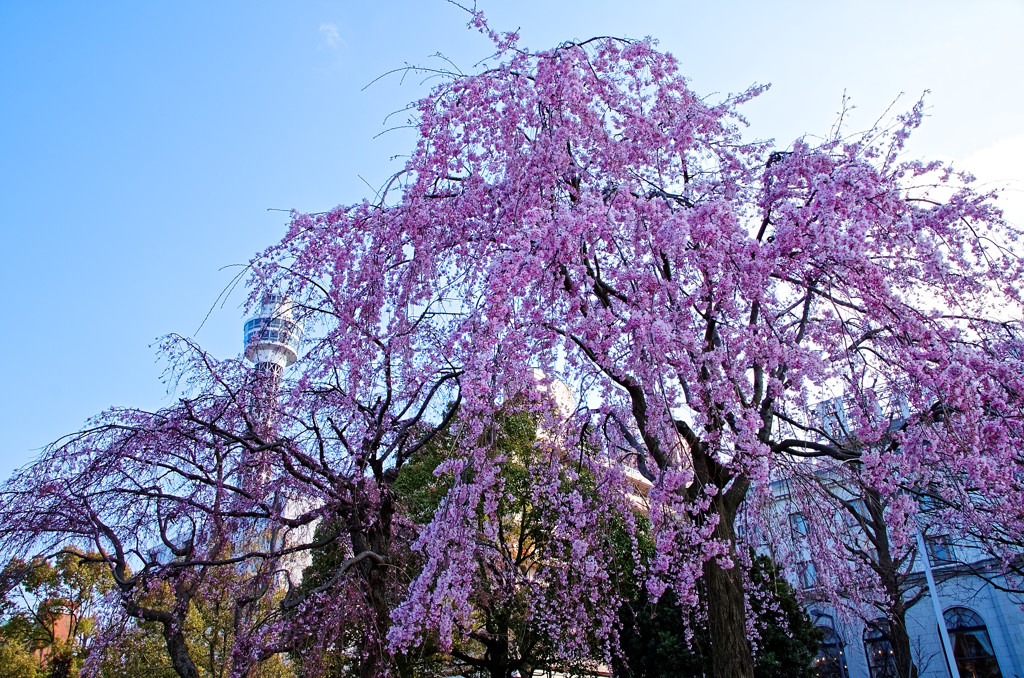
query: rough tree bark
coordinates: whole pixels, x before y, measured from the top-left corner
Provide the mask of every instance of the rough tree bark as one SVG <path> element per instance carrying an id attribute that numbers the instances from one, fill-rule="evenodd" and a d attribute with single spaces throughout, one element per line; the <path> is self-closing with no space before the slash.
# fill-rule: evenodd
<path id="1" fill-rule="evenodd" d="M 715 538 L 732 545 L 732 567 L 724 568 L 717 558 L 705 563 L 704 572 L 707 595 L 709 633 L 711 640 L 712 675 L 718 678 L 754 678 L 754 662 L 747 634 L 743 571 L 736 559 L 734 522 L 737 509 L 723 499 L 715 502 L 714 507 L 719 520 L 714 533 Z"/>

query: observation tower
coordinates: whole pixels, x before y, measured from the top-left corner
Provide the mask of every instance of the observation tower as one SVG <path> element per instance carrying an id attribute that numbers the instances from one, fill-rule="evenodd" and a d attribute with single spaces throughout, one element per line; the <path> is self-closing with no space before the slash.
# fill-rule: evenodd
<path id="1" fill-rule="evenodd" d="M 291 366 L 297 359 L 302 333 L 302 326 L 293 319 L 293 304 L 286 296 L 275 294 L 265 294 L 257 313 L 244 323 L 244 335 L 245 357 L 255 364 L 258 373 L 279 378 L 286 367 Z"/>
<path id="2" fill-rule="evenodd" d="M 257 378 L 252 397 L 252 422 L 262 440 L 276 439 L 276 423 L 279 418 L 277 403 L 283 370 L 296 362 L 304 328 L 294 317 L 294 303 L 284 295 L 267 293 L 263 296 L 257 312 L 244 322 L 244 357 L 254 363 Z M 282 591 L 290 590 L 293 583 L 300 581 L 305 568 L 312 564 L 312 552 L 300 550 L 280 556 L 281 551 L 293 546 L 312 542 L 318 519 L 314 523 L 284 528 L 277 520 L 296 518 L 316 507 L 310 498 L 273 486 L 272 480 L 283 472 L 275 467 L 270 451 L 255 451 L 242 463 L 242 483 L 252 494 L 273 507 L 274 519 L 255 519 L 249 529 L 248 540 L 260 551 L 275 553 L 281 567 L 275 575 L 275 588 Z"/>

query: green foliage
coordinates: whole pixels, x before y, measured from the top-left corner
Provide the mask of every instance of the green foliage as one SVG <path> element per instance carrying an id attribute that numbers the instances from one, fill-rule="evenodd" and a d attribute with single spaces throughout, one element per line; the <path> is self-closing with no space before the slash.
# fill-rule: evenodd
<path id="1" fill-rule="evenodd" d="M 117 635 L 115 642 L 108 647 L 101 664 L 101 678 L 177 678 L 177 674 L 172 667 L 160 629 L 160 625 L 153 623 L 136 624 L 130 621 Z"/>
<path id="2" fill-rule="evenodd" d="M 112 584 L 109 571 L 103 564 L 91 561 L 90 556 L 71 551 L 62 553 L 50 560 L 41 558 L 27 563 L 18 559 L 11 560 L 0 575 L 7 593 L 0 601 L 0 642 L 3 671 L 9 672 L 11 676 L 44 676 L 55 678 L 77 675 L 86 656 L 88 643 L 95 632 L 97 607 L 100 597 Z"/>
<path id="3" fill-rule="evenodd" d="M 710 635 L 697 614 L 680 610 L 670 589 L 656 603 L 649 600 L 645 589 L 641 588 L 635 601 L 620 611 L 622 626 L 621 648 L 624 660 L 616 667 L 617 675 L 632 678 L 701 678 L 711 674 Z M 797 600 L 792 589 L 781 576 L 776 565 L 766 556 L 756 556 L 750 572 L 750 604 L 760 635 L 755 661 L 755 678 L 814 678 L 815 674 L 812 664 L 822 637 Z"/>
<path id="4" fill-rule="evenodd" d="M 634 678 L 703 677 L 710 660 L 707 645 L 707 634 L 701 629 L 696 629 L 692 636 L 688 636 L 688 629 L 694 622 L 692 614 L 688 620 L 678 606 L 674 593 L 668 589 L 657 602 L 650 601 L 646 588 L 641 587 L 636 598 L 620 610 L 620 620 L 622 627 L 620 638 L 620 650 L 622 655 L 616 662 L 616 675 Z"/>
<path id="5" fill-rule="evenodd" d="M 419 663 L 409 675 L 450 675 L 454 670 L 463 675 L 505 675 L 518 665 L 522 672 L 554 662 L 552 641 L 533 627 L 530 597 L 517 583 L 529 579 L 529 574 L 542 564 L 552 539 L 543 514 L 551 507 L 533 504 L 534 489 L 548 463 L 537 446 L 538 432 L 534 414 L 512 411 L 499 415 L 495 424 L 485 431 L 495 460 L 499 460 L 503 491 L 491 516 L 477 515 L 482 539 L 485 518 L 496 522 L 496 536 L 482 548 L 494 556 L 479 568 L 472 598 L 475 614 L 472 638 L 457 642 L 450 657 L 439 655 L 429 639 L 421 646 Z M 452 474 L 434 475 L 439 465 L 459 454 L 462 429 L 456 425 L 404 465 L 393 487 L 396 499 L 404 515 L 420 526 L 429 522 L 455 482 Z M 573 487 L 589 495 L 594 493 L 593 483 L 585 473 L 578 473 L 572 482 Z M 628 542 L 628 536 L 623 528 L 619 537 Z M 632 563 L 624 571 L 632 572 Z"/>
<path id="6" fill-rule="evenodd" d="M 117 634 L 113 643 L 107 646 L 100 668 L 100 678 L 177 678 L 177 674 L 171 665 L 160 625 L 152 622 L 137 623 L 132 619 Z M 196 666 L 203 678 L 226 678 L 231 672 L 230 654 L 230 636 L 223 627 L 226 622 L 229 626 L 232 620 L 226 616 L 221 618 L 211 617 L 209 610 L 193 610 L 189 616 L 186 633 Z M 294 674 L 289 666 L 277 656 L 262 663 L 247 675 L 253 678 L 292 678 Z M 222 641 L 225 637 L 229 642 L 226 646 Z"/>
<path id="7" fill-rule="evenodd" d="M 43 672 L 40 666 L 41 662 L 38 656 L 32 654 L 24 645 L 7 638 L 5 633 L 4 637 L 0 637 L 0 678 L 41 678 Z"/>
<path id="8" fill-rule="evenodd" d="M 781 575 L 776 564 L 766 556 L 759 556 L 755 559 L 750 575 L 755 589 L 769 593 L 767 600 L 760 601 L 756 599 L 752 602 L 754 614 L 760 622 L 760 638 L 755 659 L 755 678 L 814 678 L 816 674 L 812 664 L 823 637 L 822 632 L 814 626 L 806 612 L 797 600 L 793 590 Z"/>
<path id="9" fill-rule="evenodd" d="M 404 464 L 392 487 L 404 515 L 417 524 L 424 525 L 432 519 L 435 511 L 451 489 L 454 479 L 449 475 L 435 477 L 434 473 L 439 465 L 457 454 L 460 432 L 454 431 L 437 437 L 431 444 L 424 447 L 415 457 Z M 507 490 L 506 495 L 517 498 L 513 506 L 505 506 L 506 511 L 524 507 L 529 495 L 530 480 L 527 468 L 534 454 L 533 445 L 537 438 L 537 428 L 533 417 L 526 413 L 513 413 L 501 418 L 500 424 L 487 434 L 494 436 L 493 450 L 507 460 L 502 466 L 502 476 Z"/>
<path id="10" fill-rule="evenodd" d="M 405 516 L 413 522 L 421 525 L 429 522 L 438 506 L 451 488 L 452 482 L 451 477 L 439 478 L 434 477 L 434 471 L 448 456 L 443 446 L 439 444 L 433 444 L 425 447 L 419 454 L 404 465 L 392 486 L 393 490 Z"/>
<path id="11" fill-rule="evenodd" d="M 222 568 L 211 573 L 200 583 L 196 594 L 191 600 L 183 629 L 187 647 L 191 658 L 202 678 L 226 678 L 232 671 L 232 654 L 235 638 L 235 606 L 241 580 L 248 575 L 231 568 Z M 121 627 L 111 634 L 112 639 L 105 643 L 99 663 L 101 678 L 176 678 L 177 674 L 172 665 L 161 623 L 130 618 L 120 620 Z M 295 675 L 280 658 L 274 657 L 260 664 L 247 674 L 250 678 L 288 678 Z M 152 588 L 139 602 L 149 608 L 159 610 L 173 605 L 173 595 L 166 582 Z M 270 599 L 258 603 L 265 608 L 272 607 L 276 601 Z M 104 570 L 105 578 L 109 578 L 109 571 Z"/>

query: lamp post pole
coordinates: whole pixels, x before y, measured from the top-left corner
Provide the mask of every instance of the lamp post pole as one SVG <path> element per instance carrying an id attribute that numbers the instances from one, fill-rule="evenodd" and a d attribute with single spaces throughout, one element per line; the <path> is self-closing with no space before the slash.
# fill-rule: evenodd
<path id="1" fill-rule="evenodd" d="M 915 525 L 915 531 L 917 543 L 922 562 L 933 610 L 939 630 L 940 640 L 944 650 L 951 678 L 960 678 L 951 643 L 946 626 L 941 604 L 933 575 L 929 556 L 927 552 L 926 545 L 920 526 Z"/>

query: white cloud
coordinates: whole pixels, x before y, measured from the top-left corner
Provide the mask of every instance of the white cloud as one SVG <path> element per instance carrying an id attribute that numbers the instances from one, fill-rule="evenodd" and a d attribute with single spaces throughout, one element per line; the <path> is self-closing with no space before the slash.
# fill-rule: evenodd
<path id="1" fill-rule="evenodd" d="M 1024 158 L 1024 134 L 1005 138 L 988 147 L 973 152 L 956 166 L 975 175 L 978 181 L 975 185 L 976 190 L 997 189 L 999 193 L 998 205 L 1004 210 L 1007 221 L 1017 226 L 1024 227 L 1024 172 L 1022 162 Z"/>
<path id="2" fill-rule="evenodd" d="M 337 25 L 331 22 L 320 23 L 319 30 L 325 44 L 331 48 L 336 48 L 343 42 Z"/>

